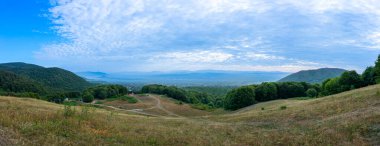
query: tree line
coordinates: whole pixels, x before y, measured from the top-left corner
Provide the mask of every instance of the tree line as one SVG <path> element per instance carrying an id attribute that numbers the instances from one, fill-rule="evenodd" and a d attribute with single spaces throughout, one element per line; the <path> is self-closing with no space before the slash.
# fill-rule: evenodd
<path id="1" fill-rule="evenodd" d="M 255 104 L 255 103 L 273 100 L 280 99 L 284 99 L 296 97 L 302 97 L 307 96 L 314 97 L 318 96 L 318 91 L 320 91 L 320 88 L 318 84 L 311 84 L 303 82 L 266 82 L 259 85 L 252 85 L 240 87 L 233 90 L 229 92 L 226 96 L 224 100 L 224 108 L 228 110 L 234 110 L 238 109 Z"/>
<path id="2" fill-rule="evenodd" d="M 91 87 L 81 91 L 64 91 L 50 90 L 40 83 L 26 77 L 18 75 L 12 72 L 4 71 L 0 70 L 0 95 L 8 96 L 23 97 L 29 97 L 58 103 L 62 103 L 66 98 L 71 99 L 81 100 L 85 102 L 91 102 L 95 99 L 101 99 L 112 98 L 122 96 L 128 94 L 128 90 L 126 87 L 119 85 L 102 85 Z"/>
<path id="3" fill-rule="evenodd" d="M 355 71 L 348 71 L 344 72 L 341 76 L 335 78 L 331 78 L 326 80 L 321 84 L 310 84 L 303 82 L 279 82 L 263 83 L 259 85 L 254 85 L 244 86 L 233 90 L 229 92 L 226 96 L 224 100 L 224 108 L 230 110 L 234 110 L 255 104 L 255 103 L 272 100 L 280 99 L 284 99 L 296 97 L 319 97 L 331 95 L 355 89 L 363 87 L 380 83 L 380 54 L 374 66 L 367 67 L 365 71 L 361 74 L 359 74 Z"/>
<path id="4" fill-rule="evenodd" d="M 200 92 L 187 90 L 183 89 L 173 86 L 169 86 L 153 84 L 154 85 L 148 85 L 144 86 L 141 90 L 142 93 L 152 93 L 156 94 L 165 95 L 171 98 L 178 100 L 182 102 L 199 105 L 207 106 L 211 108 L 218 107 L 222 107 L 223 105 L 223 100 L 220 98 L 215 97 L 217 96 L 212 96 L 204 92 Z"/>

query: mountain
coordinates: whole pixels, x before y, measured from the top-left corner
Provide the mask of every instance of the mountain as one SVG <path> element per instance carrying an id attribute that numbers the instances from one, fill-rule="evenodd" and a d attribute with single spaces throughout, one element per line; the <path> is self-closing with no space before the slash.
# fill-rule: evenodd
<path id="1" fill-rule="evenodd" d="M 39 83 L 35 81 L 22 76 L 17 75 L 11 72 L 5 71 L 0 70 L 0 91 L 11 92 L 26 92 L 41 93 L 45 93 L 45 91 L 42 85 Z"/>
<path id="2" fill-rule="evenodd" d="M 107 78 L 108 74 L 103 72 L 80 72 L 76 73 L 76 74 L 88 80 L 93 81 L 97 81 L 101 80 L 105 78 Z"/>
<path id="3" fill-rule="evenodd" d="M 92 85 L 84 79 L 69 71 L 62 69 L 54 67 L 52 68 L 46 68 L 41 66 L 30 64 L 22 63 L 16 62 L 18 63 L 8 63 L 0 64 L 0 71 L 4 71 L 9 72 L 27 79 L 32 80 L 40 84 L 50 91 L 79 91 L 83 90 L 88 87 Z"/>
<path id="4" fill-rule="evenodd" d="M 70 107 L 63 109 L 62 105 L 47 102 L 42 100 L 8 97 L 0 97 L 0 145 L 44 145 L 48 143 L 52 145 L 182 145 L 295 145 L 336 145 L 343 144 L 349 146 L 380 146 L 379 136 L 380 132 L 380 100 L 379 95 L 380 85 L 375 85 L 330 96 L 305 100 L 297 99 L 284 99 L 260 103 L 254 105 L 235 112 L 217 110 L 207 111 L 194 110 L 190 105 L 156 95 L 146 95 L 135 96 L 140 101 L 136 104 L 131 104 L 126 101 L 107 101 L 101 102 L 96 106 L 101 108 L 92 108 L 90 112 L 85 112 L 79 108 Z M 153 107 L 148 110 L 141 110 L 149 107 Z"/>
<path id="5" fill-rule="evenodd" d="M 205 70 L 203 71 L 186 71 L 164 72 L 134 72 L 112 73 L 86 72 L 82 73 L 77 73 L 81 76 L 87 79 L 92 80 L 104 81 L 125 84 L 125 85 L 134 84 L 159 84 L 181 86 L 236 86 L 254 84 L 263 82 L 276 81 L 289 74 L 288 73 L 280 72 L 265 72 L 231 71 Z"/>
<path id="6" fill-rule="evenodd" d="M 291 81 L 298 82 L 319 83 L 320 83 L 329 78 L 332 78 L 340 76 L 342 73 L 346 71 L 347 70 L 336 68 L 320 68 L 322 69 L 310 70 L 306 70 L 295 73 L 285 77 L 279 80 L 279 82 L 293 82 Z"/>

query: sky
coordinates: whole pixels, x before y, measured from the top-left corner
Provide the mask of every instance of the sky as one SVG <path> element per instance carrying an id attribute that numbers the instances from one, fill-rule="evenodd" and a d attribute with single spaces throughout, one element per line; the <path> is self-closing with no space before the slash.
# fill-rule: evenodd
<path id="1" fill-rule="evenodd" d="M 274 71 L 289 72 L 326 67 L 333 67 L 361 71 L 372 65 L 380 52 L 380 3 L 376 0 L 214 0 L 55 0 L 1 0 L 0 5 L 0 62 L 22 62 L 33 63 L 45 66 L 53 66 L 65 68 L 75 72 L 86 71 L 119 72 L 181 71 L 214 70 L 243 71 Z"/>

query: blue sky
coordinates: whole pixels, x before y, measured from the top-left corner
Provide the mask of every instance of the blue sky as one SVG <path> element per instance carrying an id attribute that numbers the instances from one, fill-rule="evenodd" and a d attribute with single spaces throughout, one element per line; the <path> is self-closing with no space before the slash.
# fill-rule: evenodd
<path id="1" fill-rule="evenodd" d="M 286 0 L 277 1 L 257 0 L 107 0 L 90 1 L 86 0 L 18 0 L 16 1 L 0 1 L 0 62 L 17 62 L 21 61 L 48 66 L 58 66 L 74 71 L 96 71 L 113 72 L 146 71 L 205 70 L 264 71 L 276 71 L 293 72 L 301 70 L 325 67 L 334 67 L 357 70 L 361 72 L 365 67 L 373 64 L 380 51 L 380 4 L 375 0 Z"/>

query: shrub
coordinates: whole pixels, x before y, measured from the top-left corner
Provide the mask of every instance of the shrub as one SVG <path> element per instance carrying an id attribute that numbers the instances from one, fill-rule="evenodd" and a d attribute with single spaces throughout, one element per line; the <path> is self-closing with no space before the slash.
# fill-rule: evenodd
<path id="1" fill-rule="evenodd" d="M 280 109 L 283 110 L 287 109 L 287 106 L 281 106 Z"/>
<path id="2" fill-rule="evenodd" d="M 73 106 L 69 105 L 64 105 L 63 114 L 64 117 L 66 118 L 71 117 L 75 115 L 75 108 Z"/>

